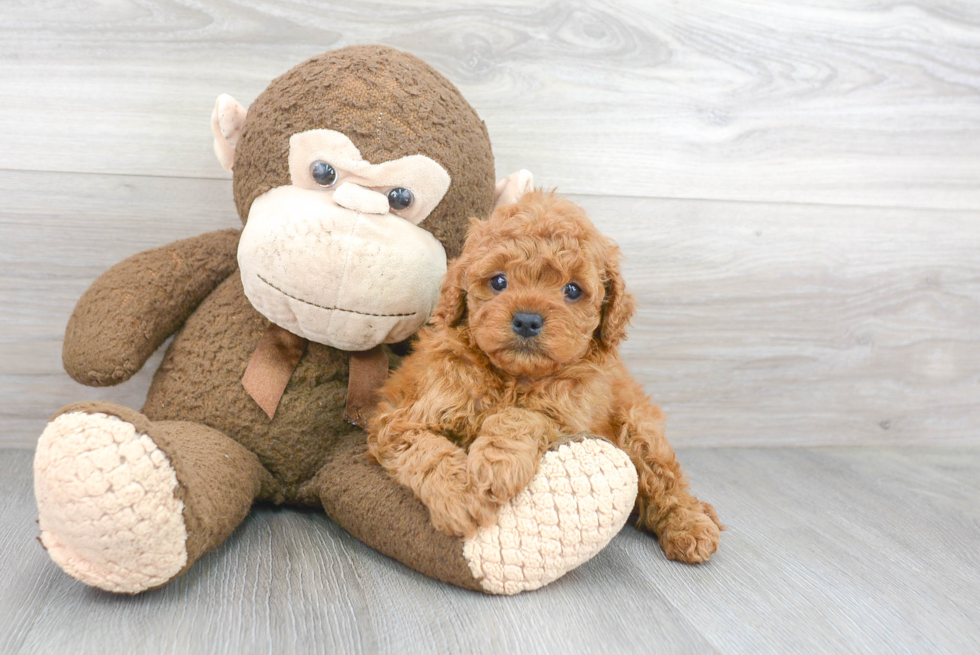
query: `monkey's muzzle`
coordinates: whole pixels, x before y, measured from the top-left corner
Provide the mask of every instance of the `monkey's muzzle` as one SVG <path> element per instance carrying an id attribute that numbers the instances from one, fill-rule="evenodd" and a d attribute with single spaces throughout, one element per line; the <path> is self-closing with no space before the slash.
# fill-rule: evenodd
<path id="1" fill-rule="evenodd" d="M 340 206 L 327 195 L 293 186 L 274 188 L 254 201 L 239 244 L 238 257 L 245 294 L 256 310 L 278 326 L 312 341 L 351 351 L 367 350 L 379 344 L 403 341 L 425 323 L 438 300 L 440 284 L 446 270 L 446 255 L 441 243 L 429 232 L 396 215 L 357 212 Z"/>

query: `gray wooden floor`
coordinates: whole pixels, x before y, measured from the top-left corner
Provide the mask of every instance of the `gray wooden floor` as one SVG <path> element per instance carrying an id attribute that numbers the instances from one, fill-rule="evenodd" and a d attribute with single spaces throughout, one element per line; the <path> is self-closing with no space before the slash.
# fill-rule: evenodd
<path id="1" fill-rule="evenodd" d="M 798 449 L 691 449 L 680 452 L 698 493 L 715 503 L 728 528 L 720 552 L 707 565 L 692 567 L 666 561 L 653 540 L 628 527 L 594 560 L 542 590 L 511 598 L 489 597 L 434 582 L 364 547 L 319 513 L 259 508 L 223 547 L 205 557 L 190 573 L 162 590 L 137 597 L 120 597 L 93 590 L 71 580 L 51 563 L 36 540 L 29 451 L 0 451 L 0 563 L 0 653 L 448 653 L 980 653 L 980 451 L 922 448 Z"/>

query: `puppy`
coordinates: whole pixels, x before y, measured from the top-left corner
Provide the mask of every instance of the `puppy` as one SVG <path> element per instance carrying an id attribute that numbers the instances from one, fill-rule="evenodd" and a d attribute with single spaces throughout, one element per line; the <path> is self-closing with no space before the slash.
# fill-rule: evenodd
<path id="1" fill-rule="evenodd" d="M 664 416 L 629 375 L 617 352 L 635 308 L 620 271 L 618 248 L 596 230 L 580 206 L 536 190 L 523 196 L 517 203 L 499 208 L 487 221 L 474 220 L 461 256 L 450 265 L 434 317 L 420 335 L 414 351 L 383 386 L 378 413 L 370 424 L 369 447 L 374 458 L 402 484 L 410 487 L 428 508 L 435 528 L 453 535 L 472 536 L 479 526 L 493 525 L 498 508 L 524 489 L 535 475 L 540 457 L 561 437 L 588 431 L 611 441 L 627 453 L 639 472 L 638 527 L 656 534 L 667 558 L 693 563 L 706 561 L 717 549 L 721 525 L 712 506 L 692 496 L 672 448 L 664 437 Z"/>

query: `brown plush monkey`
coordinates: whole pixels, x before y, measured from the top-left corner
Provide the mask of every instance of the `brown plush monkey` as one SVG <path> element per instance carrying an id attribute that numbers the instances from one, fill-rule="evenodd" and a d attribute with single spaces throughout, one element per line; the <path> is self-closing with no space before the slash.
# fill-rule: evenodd
<path id="1" fill-rule="evenodd" d="M 508 199 L 530 184 L 526 175 L 511 176 L 495 189 L 493 159 L 485 126 L 453 85 L 419 59 L 389 48 L 361 45 L 309 59 L 272 82 L 247 110 L 228 96 L 219 97 L 212 120 L 217 158 L 234 174 L 234 197 L 245 229 L 209 233 L 130 257 L 101 276 L 80 299 L 67 327 L 63 354 L 66 370 L 76 381 L 93 386 L 115 385 L 131 377 L 168 337 L 176 333 L 140 412 L 104 402 L 68 405 L 51 420 L 40 439 L 34 465 L 42 542 L 57 565 L 84 583 L 115 592 L 136 593 L 166 584 L 229 536 L 256 501 L 320 507 L 358 539 L 427 575 L 465 587 L 496 593 L 511 593 L 544 585 L 593 555 L 617 532 L 633 504 L 635 472 L 592 438 L 556 449 L 526 494 L 502 510 L 499 525 L 466 541 L 434 531 L 423 505 L 366 458 L 365 436 L 359 426 L 372 409 L 373 393 L 388 371 L 385 345 L 405 340 L 424 323 L 436 301 L 447 258 L 458 254 L 469 216 L 488 216 L 496 197 Z M 568 482 L 585 468 L 601 493 Z M 528 512 L 528 503 L 551 502 L 555 512 Z"/>

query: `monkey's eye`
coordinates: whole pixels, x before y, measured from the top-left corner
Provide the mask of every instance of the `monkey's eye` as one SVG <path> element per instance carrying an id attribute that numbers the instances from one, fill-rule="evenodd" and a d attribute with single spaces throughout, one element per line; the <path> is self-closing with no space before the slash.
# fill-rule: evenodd
<path id="1" fill-rule="evenodd" d="M 505 276 L 500 273 L 489 280 L 489 285 L 493 290 L 498 292 L 502 291 L 507 288 L 507 280 Z"/>
<path id="2" fill-rule="evenodd" d="M 331 187 L 337 182 L 337 174 L 334 168 L 326 162 L 317 160 L 311 164 L 310 171 L 314 181 L 320 186 L 325 187 Z"/>
<path id="3" fill-rule="evenodd" d="M 563 292 L 565 297 L 569 300 L 574 301 L 579 299 L 583 293 L 581 288 L 576 283 L 572 282 L 565 285 Z"/>
<path id="4" fill-rule="evenodd" d="M 404 188 L 395 188 L 390 190 L 387 194 L 390 208 L 395 211 L 406 209 L 413 203 L 414 199 L 412 192 Z"/>

